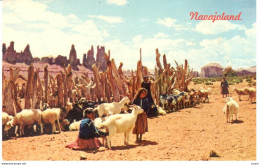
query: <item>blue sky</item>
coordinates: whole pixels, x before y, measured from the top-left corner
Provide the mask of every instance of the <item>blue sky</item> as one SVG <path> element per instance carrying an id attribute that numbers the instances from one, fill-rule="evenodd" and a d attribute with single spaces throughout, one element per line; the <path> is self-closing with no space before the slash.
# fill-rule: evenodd
<path id="1" fill-rule="evenodd" d="M 76 49 L 78 58 L 82 61 L 83 54 L 87 52 L 93 44 L 96 54 L 96 45 L 105 46 L 106 50 L 110 49 L 112 58 L 114 58 L 117 64 L 124 62 L 124 69 L 135 69 L 139 55 L 139 49 L 142 48 L 143 60 L 143 64 L 152 70 L 155 66 L 155 49 L 158 48 L 160 53 L 167 55 L 167 60 L 174 66 L 174 59 L 179 63 L 184 63 L 184 59 L 188 59 L 191 68 L 200 72 L 201 67 L 209 63 L 214 62 L 221 64 L 224 67 L 231 65 L 234 69 L 245 68 L 256 65 L 256 4 L 255 0 L 183 0 L 176 1 L 170 0 L 68 0 L 40 0 L 36 1 L 28 0 L 11 0 L 2 2 L 2 42 L 9 45 L 10 41 L 15 41 L 15 48 L 18 52 L 24 49 L 26 44 L 30 44 L 30 48 L 34 57 L 40 57 L 52 55 L 53 57 L 60 55 L 69 56 L 71 45 L 74 44 Z M 204 15 L 221 14 L 224 12 L 227 14 L 236 15 L 241 12 L 241 21 L 228 21 L 220 20 L 213 23 L 210 21 L 190 20 L 190 12 L 197 12 Z"/>

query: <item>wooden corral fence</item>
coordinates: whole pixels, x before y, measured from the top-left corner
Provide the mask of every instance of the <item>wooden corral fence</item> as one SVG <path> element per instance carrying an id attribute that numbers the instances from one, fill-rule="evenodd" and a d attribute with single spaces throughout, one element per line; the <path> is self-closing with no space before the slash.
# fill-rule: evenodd
<path id="1" fill-rule="evenodd" d="M 75 104 L 80 98 L 84 97 L 88 100 L 97 101 L 110 102 L 114 101 L 119 102 L 124 96 L 128 96 L 132 100 L 137 91 L 141 86 L 144 76 L 149 76 L 148 68 L 142 65 L 142 54 L 140 48 L 140 59 L 137 63 L 136 73 L 131 69 L 131 75 L 124 75 L 122 67 L 124 63 L 120 63 L 119 67 L 116 66 L 114 58 L 110 59 L 110 51 L 106 54 L 105 52 L 105 57 L 107 64 L 107 70 L 104 72 L 100 71 L 98 63 L 92 66 L 94 77 L 90 77 L 86 74 L 80 76 L 73 79 L 72 75 L 73 75 L 71 66 L 66 67 L 55 76 L 51 76 L 48 72 L 48 65 L 43 69 L 44 75 L 42 81 L 39 76 L 40 70 L 34 68 L 33 64 L 29 66 L 27 80 L 19 74 L 20 70 L 19 68 L 14 69 L 10 67 L 10 78 L 8 81 L 3 71 L 3 84 L 2 88 L 3 100 L 3 111 L 7 111 L 7 114 L 14 115 L 23 109 L 34 108 L 41 108 L 46 103 L 48 103 L 50 107 L 65 107 L 67 100 Z M 167 61 L 165 53 L 163 56 L 163 66 L 161 65 L 160 58 L 161 55 L 156 48 L 156 64 L 151 91 L 157 105 L 159 102 L 159 96 L 162 94 L 170 94 L 174 88 L 183 91 L 188 91 L 188 86 L 192 78 L 192 71 L 189 67 L 186 59 L 184 65 L 179 65 L 175 60 L 176 67 L 171 66 Z M 23 78 L 27 82 L 21 86 L 15 82 L 18 78 Z M 21 106 L 21 100 L 24 99 L 24 107 Z"/>

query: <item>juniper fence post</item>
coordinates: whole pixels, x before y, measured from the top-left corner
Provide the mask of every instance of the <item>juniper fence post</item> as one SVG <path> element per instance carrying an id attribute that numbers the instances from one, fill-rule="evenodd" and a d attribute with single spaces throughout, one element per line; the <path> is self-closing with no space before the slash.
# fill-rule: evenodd
<path id="1" fill-rule="evenodd" d="M 33 84 L 34 69 L 33 64 L 31 64 L 28 69 L 28 74 L 27 83 L 25 95 L 25 109 L 29 109 L 32 108 L 32 101 L 31 103 L 32 95 Z"/>

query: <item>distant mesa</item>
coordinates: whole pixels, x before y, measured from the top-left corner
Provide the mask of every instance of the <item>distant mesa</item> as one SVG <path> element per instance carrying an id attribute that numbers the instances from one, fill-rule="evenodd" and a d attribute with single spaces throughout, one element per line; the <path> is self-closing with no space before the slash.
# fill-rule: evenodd
<path id="1" fill-rule="evenodd" d="M 256 66 L 253 66 L 247 69 L 241 68 L 234 71 L 237 73 L 237 76 L 243 76 L 252 75 L 256 75 Z"/>
<path id="2" fill-rule="evenodd" d="M 72 43 L 71 49 L 69 54 L 69 58 L 68 60 L 66 56 L 58 55 L 58 57 L 50 57 L 52 56 L 44 57 L 41 58 L 37 57 L 33 58 L 32 54 L 31 53 L 29 44 L 25 47 L 24 51 L 22 51 L 19 53 L 16 52 L 14 48 L 14 41 L 10 41 L 10 45 L 6 50 L 6 45 L 4 42 L 2 45 L 2 50 L 3 60 L 9 63 L 13 64 L 20 63 L 24 63 L 28 65 L 32 63 L 41 62 L 51 64 L 49 65 L 55 64 L 63 67 L 64 66 L 68 66 L 68 64 L 71 64 L 73 70 L 79 70 L 78 65 L 81 65 L 80 62 L 81 61 L 77 58 L 77 54 L 74 43 L 73 45 Z M 107 66 L 105 58 L 105 48 L 106 47 L 102 46 L 101 47 L 97 46 L 96 60 L 95 61 L 94 54 L 94 49 L 92 45 L 90 50 L 88 50 L 87 55 L 85 53 L 83 56 L 83 60 L 82 65 L 91 70 L 92 70 L 92 65 L 96 63 L 100 63 L 100 70 L 105 71 L 107 68 Z"/>
<path id="3" fill-rule="evenodd" d="M 201 73 L 200 76 L 203 77 L 221 77 L 223 74 L 223 68 L 220 64 L 216 63 L 209 63 L 211 64 L 207 64 L 207 65 L 202 67 L 201 69 Z"/>
<path id="4" fill-rule="evenodd" d="M 231 68 L 231 70 L 232 70 L 231 66 L 229 66 L 224 69 L 220 64 L 216 63 L 211 63 L 209 64 L 208 64 L 202 67 L 201 70 L 200 77 L 219 77 L 223 76 L 224 72 L 229 68 Z M 234 71 L 237 76 L 241 76 L 256 75 L 256 66 L 253 66 L 247 69 L 242 68 L 235 70 Z"/>

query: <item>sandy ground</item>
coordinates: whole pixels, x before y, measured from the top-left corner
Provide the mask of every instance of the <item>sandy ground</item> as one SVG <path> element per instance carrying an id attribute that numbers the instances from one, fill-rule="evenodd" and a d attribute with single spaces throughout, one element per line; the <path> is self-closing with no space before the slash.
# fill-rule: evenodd
<path id="1" fill-rule="evenodd" d="M 256 160 L 256 104 L 252 104 L 247 101 L 248 96 L 243 96 L 242 101 L 238 101 L 238 95 L 231 92 L 232 97 L 239 103 L 240 108 L 238 121 L 231 124 L 226 122 L 226 118 L 222 111 L 224 100 L 220 94 L 219 86 L 220 82 L 216 82 L 211 86 L 205 86 L 213 88 L 210 97 L 210 102 L 197 105 L 195 107 L 183 109 L 177 112 L 170 113 L 164 116 L 148 119 L 149 131 L 143 137 L 143 143 L 135 144 L 135 135 L 130 136 L 130 146 L 124 146 L 123 138 L 124 134 L 117 134 L 112 140 L 112 151 L 103 147 L 95 151 L 76 151 L 64 147 L 75 140 L 79 132 L 64 132 L 56 134 L 27 137 L 22 137 L 5 141 L 2 142 L 2 159 L 8 161 L 8 160 L 15 161 L 13 160 L 26 161 L 30 160 L 37 161 L 41 160 L 48 161 L 55 161 L 59 160 L 64 161 L 80 160 L 81 155 L 86 157 L 85 161 L 94 160 L 109 160 L 113 161 L 118 160 L 125 160 L 129 161 L 136 160 L 178 161 L 183 161 L 196 160 L 200 161 L 204 160 L 213 161 L 228 160 L 237 161 L 252 161 Z M 209 157 L 212 150 L 220 157 Z M 237 87 L 243 87 L 248 84 L 244 82 L 235 86 Z"/>

